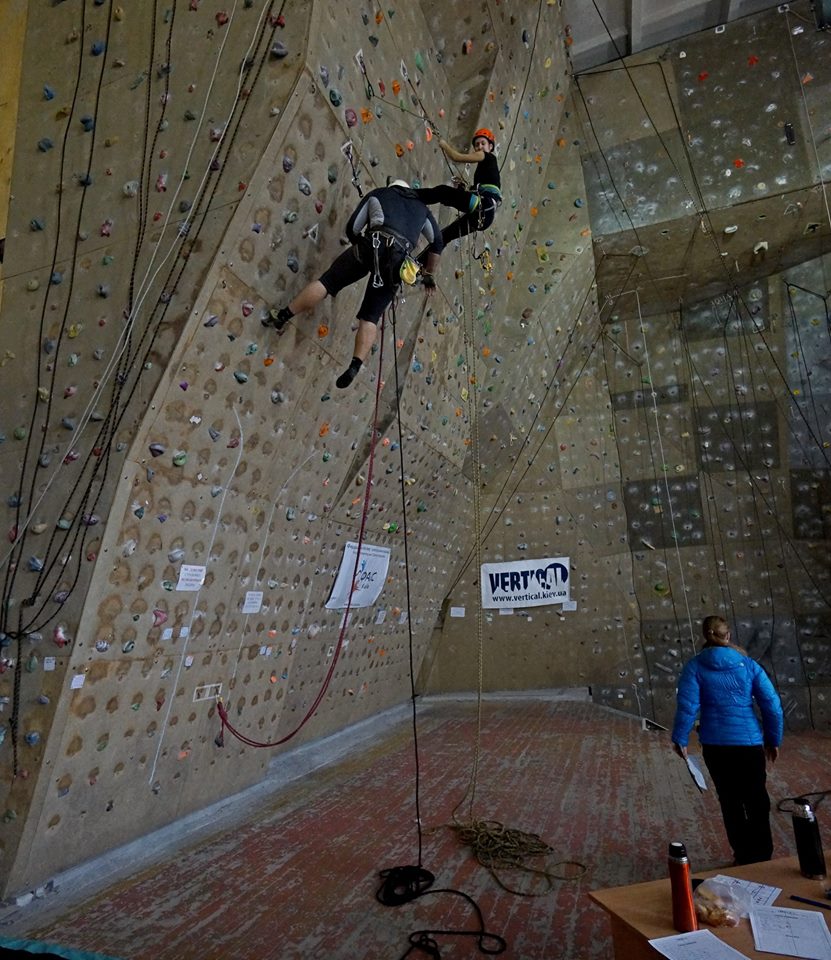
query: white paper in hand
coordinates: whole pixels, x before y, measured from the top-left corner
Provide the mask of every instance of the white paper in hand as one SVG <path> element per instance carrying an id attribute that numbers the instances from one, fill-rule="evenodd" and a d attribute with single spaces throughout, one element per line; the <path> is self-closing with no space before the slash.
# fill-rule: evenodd
<path id="1" fill-rule="evenodd" d="M 706 781 L 702 770 L 695 758 L 693 756 L 687 755 L 686 762 L 688 769 L 696 785 L 700 791 L 708 790 Z"/>

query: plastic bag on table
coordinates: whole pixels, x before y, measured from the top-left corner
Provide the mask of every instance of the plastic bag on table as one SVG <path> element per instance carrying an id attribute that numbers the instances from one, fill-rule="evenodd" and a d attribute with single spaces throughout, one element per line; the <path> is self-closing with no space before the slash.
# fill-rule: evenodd
<path id="1" fill-rule="evenodd" d="M 711 926 L 737 926 L 741 919 L 749 915 L 752 904 L 750 893 L 744 889 L 709 877 L 698 885 L 694 892 L 694 902 L 698 919 Z"/>

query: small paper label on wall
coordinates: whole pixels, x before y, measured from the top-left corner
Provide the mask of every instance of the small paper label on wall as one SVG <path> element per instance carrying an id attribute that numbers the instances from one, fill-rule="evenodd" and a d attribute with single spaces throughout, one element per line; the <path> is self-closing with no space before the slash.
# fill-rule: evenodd
<path id="1" fill-rule="evenodd" d="M 463 606 L 451 606 L 450 611 L 450 617 L 455 618 L 464 618 L 466 613 L 466 608 Z"/>
<path id="2" fill-rule="evenodd" d="M 206 573 L 206 566 L 187 564 L 182 564 L 179 574 L 176 591 L 198 591 L 203 586 Z"/>
<path id="3" fill-rule="evenodd" d="M 563 601 L 562 608 L 563 612 L 574 611 L 577 609 L 577 602 L 573 600 Z"/>
<path id="4" fill-rule="evenodd" d="M 71 689 L 79 689 L 84 686 L 85 680 L 85 674 L 77 674 L 72 677 L 71 684 Z"/>
<path id="5" fill-rule="evenodd" d="M 259 613 L 262 605 L 263 595 L 263 591 L 246 591 L 244 604 L 242 610 L 242 614 L 255 614 Z"/>

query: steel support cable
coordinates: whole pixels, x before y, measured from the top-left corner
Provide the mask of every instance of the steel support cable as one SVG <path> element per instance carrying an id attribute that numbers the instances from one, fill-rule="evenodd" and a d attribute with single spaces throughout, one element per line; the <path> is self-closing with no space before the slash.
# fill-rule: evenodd
<path id="1" fill-rule="evenodd" d="M 494 500 L 495 504 L 503 499 L 502 508 L 492 510 L 490 516 L 490 527 L 485 531 L 484 540 L 488 538 L 506 509 L 511 498 L 533 463 L 536 456 L 544 447 L 553 428 L 562 413 L 558 412 L 553 415 L 552 422 L 544 432 L 535 452 L 527 459 L 527 463 L 507 496 L 503 498 L 504 493 L 513 477 L 519 458 L 514 462 Z M 548 382 L 541 401 L 527 432 L 529 438 L 550 394 L 554 388 L 559 389 L 558 375 L 565 362 L 566 355 L 576 342 L 574 336 L 579 324 L 583 309 L 593 291 L 593 284 L 589 284 L 576 318 L 568 334 L 565 349 L 557 364 L 554 374 Z M 592 341 L 590 350 L 561 403 L 561 411 L 575 388 L 580 375 L 588 364 L 592 353 L 603 333 L 603 321 L 601 321 L 599 329 Z M 458 572 L 446 592 L 450 594 L 459 582 L 473 558 L 472 550 L 461 564 Z M 634 262 L 628 274 L 621 286 L 626 286 L 634 269 Z M 605 307 L 601 307 L 598 316 L 598 320 L 602 312 Z M 524 445 L 530 445 L 527 438 Z M 607 304 L 614 301 L 610 299 Z"/>
<path id="2" fill-rule="evenodd" d="M 796 559 L 809 581 L 816 590 L 825 605 L 831 607 L 831 598 L 824 595 L 822 586 L 814 578 L 810 567 L 792 542 L 790 537 L 785 529 L 782 521 L 771 508 L 765 493 L 754 479 L 752 472 L 743 457 L 743 453 L 733 444 L 737 459 L 747 474 L 753 488 L 770 511 L 776 525 L 793 551 Z M 691 357 L 690 363 L 710 406 L 714 405 L 713 400 L 705 386 L 703 379 L 695 366 Z M 732 444 L 732 438 L 725 432 L 725 439 Z"/>

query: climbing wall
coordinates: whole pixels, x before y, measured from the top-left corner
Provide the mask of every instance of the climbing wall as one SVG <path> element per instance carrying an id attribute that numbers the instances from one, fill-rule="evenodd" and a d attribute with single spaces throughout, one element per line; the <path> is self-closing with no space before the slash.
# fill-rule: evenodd
<path id="1" fill-rule="evenodd" d="M 3 556 L 4 747 L 3 872 L 5 889 L 14 891 L 257 781 L 282 746 L 258 750 L 219 730 L 218 698 L 241 735 L 257 743 L 292 744 L 332 732 L 410 696 L 410 642 L 420 663 L 447 591 L 474 539 L 473 453 L 488 415 L 504 441 L 529 434 L 558 351 L 579 350 L 592 325 L 572 331 L 571 308 L 584 305 L 592 266 L 582 199 L 559 200 L 555 160 L 569 151 L 561 137 L 568 78 L 557 5 L 480 2 L 465 19 L 430 4 L 377 9 L 329 2 L 241 3 L 218 10 L 196 0 L 164 8 L 62 3 L 28 22 L 0 334 L 10 397 L 0 423 L 8 537 Z M 335 391 L 333 380 L 351 357 L 359 290 L 348 290 L 277 335 L 259 323 L 272 303 L 284 303 L 343 249 L 343 224 L 363 191 L 396 176 L 427 185 L 450 177 L 427 120 L 460 147 L 481 123 L 496 129 L 507 198 L 487 239 L 494 269 L 482 270 L 483 242 L 445 252 L 434 298 L 407 291 L 377 351 L 348 392 Z M 325 606 L 347 543 L 360 537 L 391 552 L 388 574 L 376 605 L 349 614 Z M 534 287 L 562 320 L 563 344 L 534 349 L 534 337 L 546 339 L 542 315 L 524 315 Z M 578 214 L 560 248 L 535 224 L 541 210 L 560 201 Z M 509 455 L 492 464 L 495 479 L 509 467 Z"/>
<path id="2" fill-rule="evenodd" d="M 826 191 L 813 185 L 831 172 L 823 130 L 827 125 L 827 33 L 809 30 L 810 10 L 792 6 L 795 15 L 774 11 L 650 51 L 573 80 L 548 195 L 539 215 L 557 271 L 538 265 L 556 302 L 537 308 L 541 282 L 523 274 L 514 301 L 526 343 L 556 362 L 509 364 L 509 375 L 536 374 L 536 389 L 523 380 L 504 412 L 505 429 L 482 435 L 482 548 L 454 581 L 423 672 L 428 690 L 459 690 L 474 684 L 480 649 L 486 689 L 578 684 L 590 687 L 595 700 L 670 724 L 679 669 L 699 645 L 700 618 L 713 611 L 729 616 L 739 641 L 763 663 L 779 686 L 790 727 L 828 726 L 829 631 L 828 516 L 829 502 L 828 267 L 829 222 Z M 573 610 L 551 607 L 478 613 L 478 562 L 569 556 Z M 575 269 L 568 264 L 591 227 L 601 304 L 586 303 L 594 321 L 581 327 L 578 301 L 564 292 Z M 536 402 L 542 405 L 527 435 L 506 425 Z M 587 199 L 591 219 L 581 219 L 579 208 Z"/>

